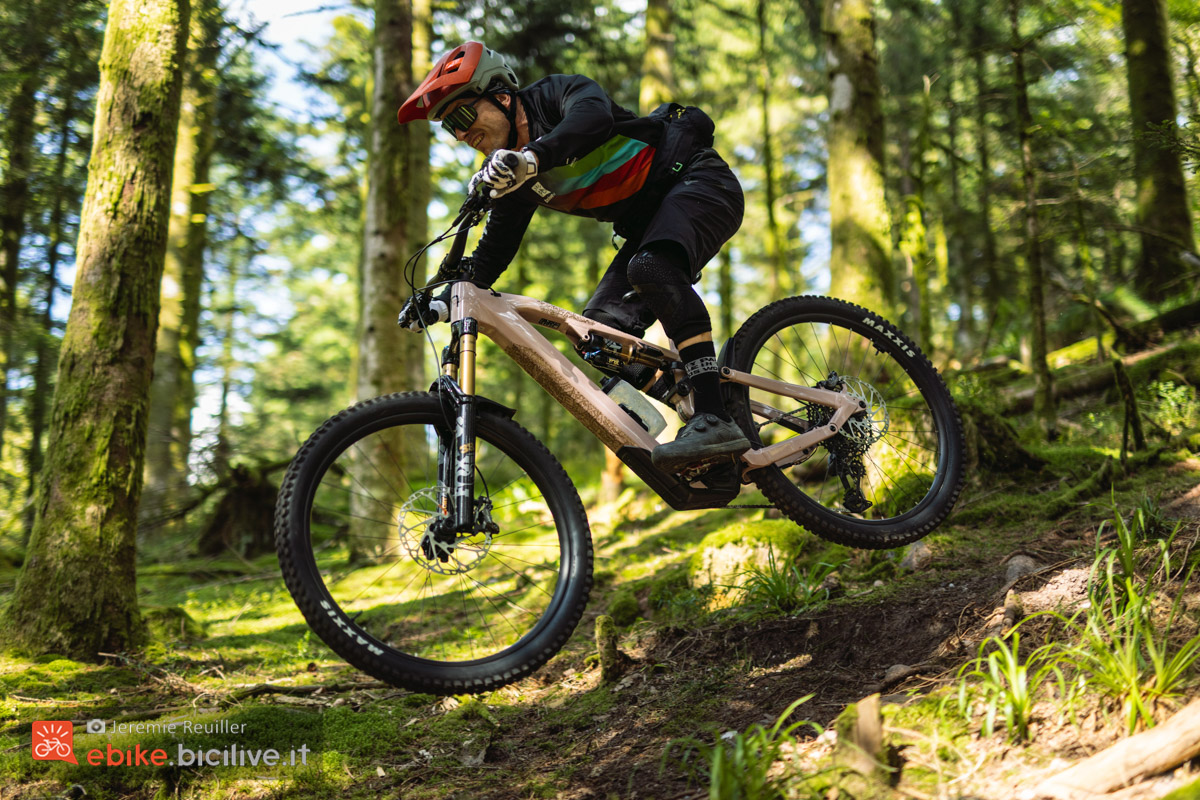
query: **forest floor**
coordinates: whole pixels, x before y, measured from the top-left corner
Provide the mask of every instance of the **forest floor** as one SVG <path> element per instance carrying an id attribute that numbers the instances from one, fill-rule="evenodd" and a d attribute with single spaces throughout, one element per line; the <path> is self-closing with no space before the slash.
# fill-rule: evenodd
<path id="1" fill-rule="evenodd" d="M 1197 594 L 1186 580 L 1200 556 L 1200 458 L 1186 447 L 1158 447 L 1131 460 L 1102 492 L 1083 498 L 1071 493 L 1119 452 L 1119 415 L 1079 404 L 1064 412 L 1069 436 L 1055 446 L 1030 446 L 1048 465 L 1038 472 L 971 480 L 950 520 L 917 547 L 899 551 L 852 551 L 805 535 L 796 562 L 805 570 L 832 563 L 840 580 L 835 596 L 785 614 L 754 596 L 696 588 L 687 575 L 706 542 L 771 533 L 791 523 L 765 518 L 763 510 L 673 512 L 631 488 L 617 505 L 591 508 L 597 583 L 587 614 L 566 648 L 533 677 L 486 695 L 442 698 L 396 690 L 351 670 L 311 635 L 282 583 L 272 555 L 252 560 L 163 560 L 145 565 L 138 576 L 142 606 L 155 620 L 155 641 L 144 650 L 88 664 L 54 656 L 0 659 L 0 800 L 59 797 L 122 798 L 528 798 L 877 797 L 1024 799 L 1038 782 L 1147 725 L 1127 720 L 1132 695 L 1106 695 L 1091 685 L 1034 686 L 1028 736 L 1013 736 L 1002 704 L 992 733 L 986 730 L 987 682 L 959 676 L 980 656 L 983 641 L 1021 619 L 1022 659 L 1033 644 L 1072 636 L 1060 618 L 1037 613 L 1087 609 L 1090 573 L 1117 530 L 1139 512 L 1162 523 L 1137 542 L 1136 561 L 1152 576 L 1166 553 L 1169 563 L 1158 575 L 1160 597 L 1180 599 L 1169 641 L 1174 649 L 1197 634 Z M 835 756 L 835 737 L 826 732 L 846 707 L 879 693 L 890 779 L 864 789 Z M 34 721 L 73 721 L 76 764 L 33 760 L 30 753 Z M 616 617 L 628 666 L 620 679 L 603 683 L 595 659 L 594 620 L 602 612 Z M 184 766 L 188 753 L 217 750 L 221 759 L 267 747 L 281 753 L 280 766 Z M 1190 663 L 1171 691 L 1153 699 L 1147 714 L 1163 721 L 1198 693 L 1200 676 Z M 1187 762 L 1114 798 L 1160 797 L 1197 779 Z M 107 765 L 140 753 L 167 750 L 175 765 Z M 804 697 L 787 722 L 808 722 L 778 737 L 769 734 L 782 712 Z M 105 720 L 105 733 L 86 732 L 92 719 Z M 0 574 L 0 591 L 11 590 L 12 571 Z M 83 754 L 101 752 L 92 766 Z"/>

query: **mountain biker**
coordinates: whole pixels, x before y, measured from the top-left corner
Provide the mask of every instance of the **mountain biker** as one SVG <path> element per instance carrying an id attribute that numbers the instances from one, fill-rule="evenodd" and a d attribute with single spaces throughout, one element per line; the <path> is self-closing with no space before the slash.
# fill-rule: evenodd
<path id="1" fill-rule="evenodd" d="M 739 455 L 751 445 L 727 413 L 721 394 L 709 313 L 693 285 L 703 267 L 739 228 L 745 206 L 741 186 L 712 146 L 712 122 L 697 109 L 665 106 L 648 117 L 640 117 L 616 104 L 597 83 L 582 75 L 551 75 L 522 88 L 504 59 L 478 42 L 467 42 L 448 51 L 397 112 L 400 124 L 425 119 L 439 122 L 453 136 L 489 157 L 470 182 L 471 191 L 481 188 L 496 198 L 479 244 L 471 257 L 474 282 L 489 288 L 514 257 L 534 212 L 540 207 L 614 223 L 614 232 L 626 239 L 582 313 L 586 317 L 640 337 L 656 317 L 675 344 L 694 390 L 695 414 L 672 442 L 656 446 L 651 459 L 657 468 L 673 473 L 702 460 Z M 519 157 L 515 169 L 504 164 L 509 153 Z"/>

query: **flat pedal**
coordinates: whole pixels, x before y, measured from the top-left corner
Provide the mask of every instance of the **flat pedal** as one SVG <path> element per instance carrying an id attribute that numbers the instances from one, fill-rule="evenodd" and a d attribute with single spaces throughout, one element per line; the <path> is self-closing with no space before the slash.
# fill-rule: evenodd
<path id="1" fill-rule="evenodd" d="M 711 481 L 715 479 L 724 478 L 723 474 L 718 477 L 717 473 L 728 473 L 734 485 L 739 485 L 739 481 L 736 472 L 732 467 L 737 460 L 737 456 L 719 456 L 706 459 L 690 465 L 679 473 L 680 478 L 686 482 L 691 483 L 702 478 L 705 484 L 711 488 L 725 488 L 726 481 L 722 480 L 720 485 L 714 485 Z"/>

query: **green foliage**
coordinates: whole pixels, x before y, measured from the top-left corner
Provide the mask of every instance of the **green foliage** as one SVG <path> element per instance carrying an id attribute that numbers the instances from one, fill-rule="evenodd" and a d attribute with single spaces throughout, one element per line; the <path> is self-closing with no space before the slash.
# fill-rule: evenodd
<path id="1" fill-rule="evenodd" d="M 676 760 L 692 779 L 708 783 L 708 796 L 713 800 L 775 800 L 787 797 L 785 782 L 773 770 L 776 763 L 787 760 L 789 750 L 796 745 L 795 732 L 809 726 L 819 735 L 823 730 L 819 725 L 804 720 L 784 725 L 796 709 L 813 697 L 809 695 L 795 701 L 781 714 L 769 729 L 755 723 L 744 732 L 732 731 L 718 735 L 710 743 L 689 737 L 672 741 L 663 754 L 663 766 L 671 759 Z"/>
<path id="2" fill-rule="evenodd" d="M 1022 660 L 1020 653 L 1020 634 L 1014 631 L 1009 637 L 990 637 L 981 644 L 978 657 L 961 668 L 958 673 L 959 689 L 958 699 L 960 712 L 969 718 L 977 713 L 977 705 L 983 705 L 982 735 L 992 736 L 998 718 L 1012 741 L 1026 741 L 1029 737 L 1029 725 L 1037 691 L 1049 677 L 1054 676 L 1062 683 L 1063 676 L 1054 644 L 1041 645 Z M 978 697 L 968 689 L 976 683 Z"/>
<path id="3" fill-rule="evenodd" d="M 1089 587 L 1089 604 L 1083 613 L 1063 622 L 1078 636 L 1078 643 L 1064 650 L 1064 657 L 1079 673 L 1083 682 L 1117 700 L 1123 705 L 1126 725 L 1131 733 L 1139 724 L 1153 726 L 1155 703 L 1175 697 L 1193 680 L 1194 666 L 1200 658 L 1200 632 L 1188 637 L 1179 635 L 1179 627 L 1196 628 L 1184 611 L 1184 598 L 1192 571 L 1183 576 L 1182 585 L 1163 614 L 1161 586 L 1175 574 L 1169 547 L 1182 526 L 1178 524 L 1168 533 L 1156 505 L 1144 501 L 1135 511 L 1128 525 L 1117 512 L 1112 520 L 1117 534 L 1116 546 L 1098 552 Z M 1150 565 L 1155 569 L 1149 577 L 1138 578 L 1146 572 L 1134 547 L 1150 536 L 1163 534 Z"/>
<path id="4" fill-rule="evenodd" d="M 785 562 L 782 566 L 777 563 L 774 548 L 769 548 L 766 566 L 753 565 L 739 575 L 734 587 L 740 590 L 744 604 L 765 607 L 772 611 L 785 614 L 799 612 L 822 602 L 829 597 L 829 590 L 823 582 L 841 565 L 819 562 L 804 570 L 794 561 Z"/>
<path id="5" fill-rule="evenodd" d="M 1153 422 L 1171 434 L 1177 434 L 1200 426 L 1200 404 L 1194 387 L 1187 384 L 1178 384 L 1170 380 L 1153 382 L 1145 389 L 1149 399 L 1146 411 Z"/>
<path id="6" fill-rule="evenodd" d="M 1053 678 L 1060 704 L 1065 711 L 1098 694 L 1119 704 L 1127 731 L 1156 724 L 1155 710 L 1193 685 L 1200 656 L 1200 633 L 1185 607 L 1192 570 L 1181 574 L 1170 549 L 1182 525 L 1168 526 L 1158 502 L 1144 495 L 1126 522 L 1114 498 L 1111 502 L 1112 516 L 1097 530 L 1097 542 L 1115 538 L 1113 546 L 1098 548 L 1093 564 L 1085 607 L 1071 617 L 1057 612 L 1046 615 L 1060 625 L 1066 637 L 1044 644 L 1022 659 L 1019 650 L 1020 634 L 1015 630 L 1006 638 L 991 637 L 981 645 L 978 657 L 958 671 L 959 712 L 969 715 L 982 705 L 984 735 L 991 735 L 999 719 L 1012 740 L 1027 741 L 1032 708 L 1044 688 Z M 1164 587 L 1178 579 L 1173 598 L 1164 597 Z M 1029 625 L 1037 616 L 1020 623 Z M 1104 536 L 1108 527 L 1114 536 Z"/>

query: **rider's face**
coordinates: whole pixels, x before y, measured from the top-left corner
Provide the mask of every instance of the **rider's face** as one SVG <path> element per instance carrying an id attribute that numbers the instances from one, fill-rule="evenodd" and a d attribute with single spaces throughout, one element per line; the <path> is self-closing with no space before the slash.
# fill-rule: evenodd
<path id="1" fill-rule="evenodd" d="M 475 103 L 477 117 L 473 124 L 465 131 L 455 131 L 456 138 L 486 155 L 490 155 L 493 151 L 508 146 L 509 123 L 504 113 L 493 103 L 486 99 Z M 448 109 L 447 113 L 462 105 L 470 105 L 477 97 L 454 104 Z M 497 98 L 506 108 L 512 100 L 507 94 L 500 94 Z"/>

